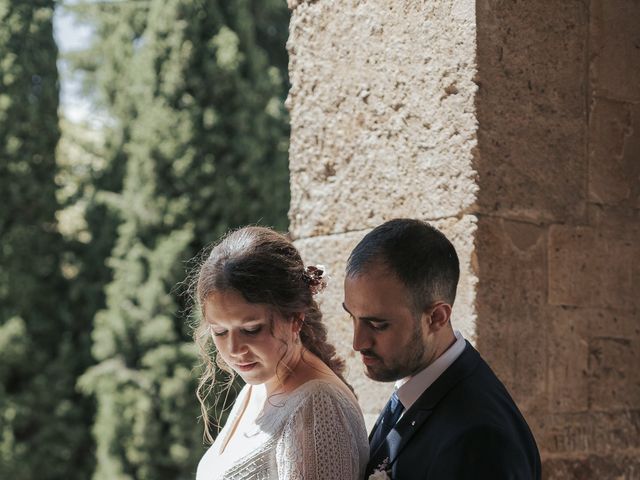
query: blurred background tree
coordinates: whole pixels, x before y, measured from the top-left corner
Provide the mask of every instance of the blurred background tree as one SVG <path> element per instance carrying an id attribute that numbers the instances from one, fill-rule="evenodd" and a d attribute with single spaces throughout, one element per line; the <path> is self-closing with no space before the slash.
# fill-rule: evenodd
<path id="1" fill-rule="evenodd" d="M 76 392 L 76 380 L 90 361 L 85 323 L 78 322 L 71 303 L 69 282 L 62 274 L 61 266 L 67 245 L 57 231 L 56 166 L 55 151 L 59 139 L 57 51 L 52 28 L 54 1 L 0 0 L 0 375 L 0 479 L 86 479 L 93 468 L 89 427 L 91 420 L 91 404 Z"/>
<path id="2" fill-rule="evenodd" d="M 228 229 L 248 223 L 260 223 L 286 229 L 289 197 L 287 164 L 288 120 L 283 104 L 287 89 L 287 58 L 284 46 L 287 38 L 288 12 L 284 2 L 242 1 L 152 0 L 148 1 L 84 3 L 75 8 L 78 15 L 94 26 L 95 41 L 72 59 L 75 66 L 85 72 L 85 79 L 97 104 L 108 113 L 109 121 L 104 129 L 103 157 L 107 159 L 90 193 L 86 211 L 95 213 L 93 221 L 87 221 L 88 248 L 78 250 L 73 260 L 79 264 L 76 288 L 81 291 L 86 284 L 100 285 L 105 305 L 96 313 L 92 333 L 92 352 L 96 362 L 81 379 L 82 389 L 96 398 L 97 410 L 93 431 L 97 449 L 95 480 L 193 478 L 196 464 L 203 452 L 202 426 L 196 423 L 200 410 L 194 397 L 197 359 L 185 313 L 189 308 L 176 285 L 185 279 L 187 261 Z M 111 246 L 107 275 L 95 276 L 88 282 L 84 273 L 104 251 L 93 245 Z"/>
<path id="3" fill-rule="evenodd" d="M 0 194 L 3 200 L 0 223 L 0 478 L 33 479 L 191 479 L 204 448 L 195 391 L 198 363 L 189 325 L 189 307 L 183 287 L 189 260 L 228 229 L 253 222 L 286 230 L 289 199 L 287 160 L 289 126 L 284 101 L 288 89 L 286 49 L 289 14 L 284 0 L 99 0 L 57 4 L 92 28 L 92 41 L 67 59 L 84 80 L 85 92 L 104 121 L 99 126 L 58 120 L 57 50 L 52 34 L 53 1 L 0 0 Z"/>

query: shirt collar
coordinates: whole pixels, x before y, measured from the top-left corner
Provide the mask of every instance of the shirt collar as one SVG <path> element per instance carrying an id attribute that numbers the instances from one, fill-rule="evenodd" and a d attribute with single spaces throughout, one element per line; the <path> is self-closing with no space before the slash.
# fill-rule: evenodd
<path id="1" fill-rule="evenodd" d="M 466 344 L 465 340 L 459 331 L 454 332 L 456 340 L 453 345 L 446 350 L 442 355 L 424 369 L 413 376 L 400 380 L 396 384 L 397 394 L 405 410 L 409 409 L 426 389 L 433 384 L 442 373 L 460 356 L 465 348 Z"/>

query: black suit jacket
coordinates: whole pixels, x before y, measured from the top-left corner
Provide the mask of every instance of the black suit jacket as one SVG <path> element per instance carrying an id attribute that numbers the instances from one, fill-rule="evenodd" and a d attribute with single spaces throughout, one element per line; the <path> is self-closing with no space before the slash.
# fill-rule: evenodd
<path id="1" fill-rule="evenodd" d="M 465 349 L 452 365 L 434 382 L 404 414 L 376 451 L 372 451 L 365 479 L 384 461 L 391 474 L 393 480 L 427 479 L 432 480 L 475 479 L 540 479 L 540 458 L 534 438 L 522 415 L 504 386 L 472 346 L 467 342 Z M 377 422 L 372 431 L 372 436 L 378 426 Z"/>

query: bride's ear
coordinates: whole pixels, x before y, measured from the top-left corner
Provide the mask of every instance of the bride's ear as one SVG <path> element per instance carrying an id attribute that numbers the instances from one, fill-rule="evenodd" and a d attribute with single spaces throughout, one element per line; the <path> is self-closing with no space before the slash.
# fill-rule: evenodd
<path id="1" fill-rule="evenodd" d="M 292 330 L 294 334 L 299 334 L 299 333 L 302 328 L 304 321 L 305 317 L 304 313 L 300 312 L 298 313 L 292 314 L 292 320 L 291 324 L 292 326 Z"/>

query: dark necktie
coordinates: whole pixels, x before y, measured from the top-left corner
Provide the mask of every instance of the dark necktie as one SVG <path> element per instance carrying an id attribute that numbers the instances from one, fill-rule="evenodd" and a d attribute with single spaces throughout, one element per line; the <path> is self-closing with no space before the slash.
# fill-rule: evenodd
<path id="1" fill-rule="evenodd" d="M 372 454 L 377 449 L 380 444 L 386 437 L 401 416 L 404 408 L 398 397 L 396 392 L 394 391 L 390 399 L 381 414 L 381 420 L 370 442 Z"/>

